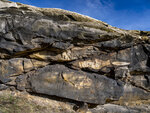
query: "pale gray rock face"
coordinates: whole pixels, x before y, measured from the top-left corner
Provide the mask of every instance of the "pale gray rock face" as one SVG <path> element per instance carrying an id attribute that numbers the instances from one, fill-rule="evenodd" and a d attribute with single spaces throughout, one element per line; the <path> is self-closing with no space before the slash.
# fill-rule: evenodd
<path id="1" fill-rule="evenodd" d="M 77 103 L 88 103 L 82 108 L 78 107 L 77 112 L 87 112 L 97 113 L 101 112 L 122 113 L 127 113 L 131 112 L 136 113 L 145 110 L 144 112 L 150 112 L 149 108 L 145 108 L 150 104 L 150 41 L 150 32 L 146 31 L 123 30 L 111 26 L 103 22 L 88 17 L 64 10 L 51 8 L 49 9 L 40 8 L 7 1 L 0 1 L 0 90 L 14 90 L 27 92 L 38 96 L 43 95 L 47 97 L 55 96 Z M 90 107 L 93 104 L 98 106 L 94 108 Z"/>
<path id="2" fill-rule="evenodd" d="M 135 108 L 125 106 L 121 106 L 112 104 L 104 104 L 106 105 L 102 105 L 98 106 L 90 111 L 93 113 L 148 113 L 150 109 L 150 107 L 146 106 L 139 106 L 139 108 L 133 107 Z"/>
<path id="3" fill-rule="evenodd" d="M 17 7 L 17 4 L 13 2 L 10 2 L 6 0 L 1 0 L 0 3 L 0 8 L 13 7 Z"/>
<path id="4" fill-rule="evenodd" d="M 52 66 L 47 66 L 34 72 L 28 73 L 27 76 L 29 76 L 28 81 L 30 82 L 31 86 L 31 91 L 44 94 L 60 96 L 61 97 L 73 99 L 78 101 L 82 101 L 95 104 L 103 104 L 107 101 L 105 100 L 118 100 L 119 98 L 122 94 L 123 90 L 122 83 L 117 83 L 117 82 L 102 75 L 94 74 L 90 74 L 82 71 L 78 71 L 72 70 L 68 68 L 63 65 L 50 65 Z"/>

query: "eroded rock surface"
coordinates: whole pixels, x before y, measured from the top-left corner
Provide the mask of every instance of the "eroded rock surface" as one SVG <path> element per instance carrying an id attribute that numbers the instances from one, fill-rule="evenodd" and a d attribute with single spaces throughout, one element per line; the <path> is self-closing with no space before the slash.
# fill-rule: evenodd
<path id="1" fill-rule="evenodd" d="M 45 98 L 56 96 L 63 104 L 72 102 L 67 112 L 96 113 L 109 113 L 107 112 L 116 113 L 146 113 L 150 112 L 149 104 L 150 106 L 150 52 L 150 32 L 146 31 L 123 30 L 111 26 L 103 22 L 75 13 L 60 9 L 46 8 L 40 8 L 7 1 L 0 1 L 0 89 L 2 93 L 5 90 L 11 90 L 10 92 L 22 91 L 33 95 L 46 97 Z M 39 111 L 39 113 L 48 113 L 48 110 L 44 111 Z M 0 112 L 2 108 L 0 103 L 0 105 Z M 57 111 L 62 113 L 60 110 Z M 8 112 L 12 110 L 7 110 Z"/>

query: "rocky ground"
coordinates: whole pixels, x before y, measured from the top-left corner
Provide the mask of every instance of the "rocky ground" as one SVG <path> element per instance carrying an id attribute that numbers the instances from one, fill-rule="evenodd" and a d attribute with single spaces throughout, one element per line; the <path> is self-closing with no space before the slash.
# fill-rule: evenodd
<path id="1" fill-rule="evenodd" d="M 1 0 L 0 3 L 0 112 L 5 113 L 86 113 L 150 113 L 150 32 L 133 30 L 125 30 L 113 27 L 101 21 L 96 20 L 92 18 L 68 11 L 60 9 L 48 8 L 39 8 L 18 3 L 10 2 L 5 0 Z"/>

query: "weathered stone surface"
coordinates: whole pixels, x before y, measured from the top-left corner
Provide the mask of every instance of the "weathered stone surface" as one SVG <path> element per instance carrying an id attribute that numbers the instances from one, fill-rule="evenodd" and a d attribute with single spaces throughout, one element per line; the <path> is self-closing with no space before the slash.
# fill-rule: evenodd
<path id="1" fill-rule="evenodd" d="M 23 71 L 22 59 L 12 59 L 10 60 L 1 60 L 0 65 L 0 81 L 3 83 L 9 82 L 10 80 L 10 78 L 8 77 L 21 74 L 24 70 Z"/>
<path id="2" fill-rule="evenodd" d="M 27 72 L 36 68 L 42 67 L 48 64 L 48 63 L 43 62 L 41 61 L 33 60 L 33 63 L 30 59 L 22 58 L 12 58 L 14 59 L 6 60 L 0 60 L 0 80 L 2 83 L 6 83 L 11 81 L 10 77 L 13 76 L 17 76 L 24 73 L 25 72 Z"/>
<path id="3" fill-rule="evenodd" d="M 100 52 L 100 53 L 99 57 L 93 57 L 95 56 L 91 57 L 87 57 L 89 58 L 77 60 L 70 63 L 72 66 L 72 68 L 79 69 L 84 69 L 85 71 L 85 69 L 90 71 L 99 72 L 108 73 L 112 70 L 113 66 L 113 58 L 114 57 L 110 58 L 110 55 L 104 52 Z"/>
<path id="4" fill-rule="evenodd" d="M 122 106 L 110 104 L 106 104 L 104 105 L 98 106 L 95 108 L 91 110 L 90 109 L 91 113 L 148 113 L 150 109 L 150 107 L 148 106 L 140 106 L 139 108 L 135 107 L 134 108 L 132 107 Z"/>
<path id="5" fill-rule="evenodd" d="M 74 112 L 89 112 L 96 113 L 103 112 L 126 113 L 131 112 L 135 113 L 142 112 L 150 112 L 148 107 L 150 103 L 150 97 L 150 31 L 124 30 L 113 27 L 101 21 L 85 16 L 65 10 L 52 8 L 39 8 L 27 5 L 12 2 L 5 0 L 1 0 L 0 3 L 0 90 L 18 90 L 39 96 L 41 95 L 47 97 L 57 96 L 57 100 L 58 98 L 64 103 L 61 99 L 66 99 L 68 103 L 76 104 L 78 109 L 70 110 Z M 100 104 L 95 108 L 89 108 L 94 104 Z M 130 106 L 134 103 L 134 106 Z"/>
<path id="6" fill-rule="evenodd" d="M 124 92 L 121 98 L 119 98 L 125 102 L 126 101 L 132 101 L 141 100 L 145 100 L 150 98 L 150 93 L 138 87 L 133 86 L 129 84 L 125 84 L 124 87 Z"/>
<path id="7" fill-rule="evenodd" d="M 3 84 L 0 84 L 0 91 L 4 90 L 8 88 L 9 87 Z"/>
<path id="8" fill-rule="evenodd" d="M 60 53 L 56 53 L 58 52 L 54 50 L 55 51 L 51 50 L 53 51 L 48 50 L 44 51 L 36 52 L 30 55 L 31 58 L 43 60 L 48 60 L 60 62 L 71 61 L 84 58 L 87 58 L 91 56 L 99 54 L 99 53 L 98 49 L 91 46 L 86 46 L 88 47 L 76 47 L 72 48 Z"/>
<path id="9" fill-rule="evenodd" d="M 150 91 L 150 81 L 149 83 L 150 79 L 150 76 L 148 75 L 146 75 L 142 76 L 144 75 L 140 75 L 138 76 L 132 76 L 130 80 L 132 84 L 133 84 L 138 87 L 140 87 L 149 91 Z"/>
<path id="10" fill-rule="evenodd" d="M 46 94 L 50 95 L 54 95 L 66 98 L 68 98 L 80 101 L 89 102 L 87 103 L 103 104 L 108 100 L 118 100 L 120 96 L 121 96 L 123 91 L 122 85 L 123 84 L 108 78 L 102 75 L 93 74 L 85 73 L 86 72 L 72 70 L 62 65 L 50 65 L 52 66 L 47 66 L 36 71 L 35 72 L 27 73 L 28 78 L 28 82 L 30 83 L 31 91 L 38 93 Z"/>

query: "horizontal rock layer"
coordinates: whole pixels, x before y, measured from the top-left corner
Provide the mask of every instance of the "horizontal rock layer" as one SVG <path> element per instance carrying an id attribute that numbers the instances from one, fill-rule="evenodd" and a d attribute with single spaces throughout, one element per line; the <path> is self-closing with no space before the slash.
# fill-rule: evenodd
<path id="1" fill-rule="evenodd" d="M 28 92 L 28 93 L 37 95 L 43 95 L 47 97 L 56 96 L 58 98 L 62 98 L 74 101 L 77 103 L 84 103 L 82 107 L 80 106 L 76 112 L 90 112 L 94 113 L 105 112 L 121 113 L 136 112 L 150 112 L 149 108 L 145 107 L 149 105 L 150 93 L 150 32 L 130 30 L 124 30 L 113 27 L 103 22 L 75 13 L 61 9 L 45 8 L 40 8 L 7 1 L 0 1 L 0 76 L 0 90 L 15 90 Z M 99 106 L 92 109 L 89 106 L 94 104 Z M 131 107 L 131 103 L 136 103 L 136 104 Z"/>

